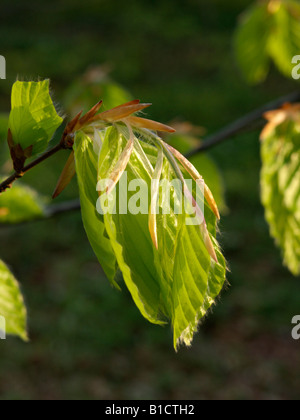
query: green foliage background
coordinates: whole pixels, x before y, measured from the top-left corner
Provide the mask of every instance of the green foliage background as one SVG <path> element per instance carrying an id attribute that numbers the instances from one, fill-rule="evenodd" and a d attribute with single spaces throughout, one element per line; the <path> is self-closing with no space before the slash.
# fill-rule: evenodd
<path id="1" fill-rule="evenodd" d="M 110 288 L 87 241 L 79 214 L 75 213 L 52 220 L 18 227 L 0 227 L 1 258 L 7 262 L 21 282 L 29 312 L 30 344 L 24 344 L 14 339 L 0 343 L 0 399 L 151 398 L 226 398 L 299 398 L 300 382 L 300 362 L 299 343 L 291 339 L 291 318 L 300 311 L 300 283 L 282 265 L 280 251 L 274 247 L 260 202 L 259 182 L 260 164 L 258 132 L 241 136 L 218 147 L 210 153 L 223 173 L 229 212 L 221 220 L 221 243 L 230 266 L 229 281 L 231 285 L 201 328 L 192 348 L 175 355 L 170 345 L 172 331 L 145 323 L 125 292 L 120 294 Z M 72 82 L 82 85 L 82 76 L 90 66 L 103 65 L 101 72 L 111 69 L 111 77 L 126 87 L 133 96 L 154 104 L 147 116 L 165 122 L 177 117 L 205 127 L 211 133 L 257 106 L 295 89 L 295 83 L 284 79 L 272 68 L 266 83 L 254 88 L 246 85 L 235 62 L 232 39 L 238 16 L 252 2 L 244 0 L 201 0 L 129 1 L 89 0 L 84 3 L 77 0 L 54 0 L 51 5 L 34 0 L 28 3 L 2 0 L 0 21 L 1 53 L 7 60 L 7 81 L 0 80 L 0 112 L 7 112 L 10 106 L 10 89 L 17 76 L 29 79 L 38 75 L 42 78 L 50 77 L 55 91 L 54 99 L 68 108 L 70 93 L 77 89 Z M 44 194 L 51 195 L 67 154 L 63 153 L 26 175 L 26 182 Z M 75 181 L 61 199 L 78 197 L 78 191 Z"/>

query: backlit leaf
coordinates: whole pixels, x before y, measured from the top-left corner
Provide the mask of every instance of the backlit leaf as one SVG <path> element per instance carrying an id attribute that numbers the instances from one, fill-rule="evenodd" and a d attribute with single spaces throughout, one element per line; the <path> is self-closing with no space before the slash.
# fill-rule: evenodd
<path id="1" fill-rule="evenodd" d="M 13 275 L 5 264 L 0 259 L 0 316 L 5 318 L 5 325 L 3 325 L 3 318 L 0 323 L 0 329 L 5 326 L 6 332 L 8 334 L 16 335 L 26 341 L 27 340 L 26 323 L 26 311 L 21 293 L 17 282 Z"/>
<path id="2" fill-rule="evenodd" d="M 80 194 L 81 209 L 83 222 L 89 241 L 104 271 L 111 283 L 117 286 L 115 282 L 115 277 L 117 268 L 116 261 L 110 242 L 106 234 L 103 218 L 96 210 L 96 205 L 98 198 L 98 194 L 96 189 L 97 185 L 97 177 L 98 157 L 94 151 L 93 142 L 91 138 L 80 131 L 76 137 L 74 148 L 75 154 L 76 170 Z"/>
<path id="3" fill-rule="evenodd" d="M 140 157 L 140 151 L 135 147 L 126 170 L 116 188 L 115 214 L 108 213 L 104 214 L 104 222 L 126 285 L 143 316 L 153 323 L 164 324 L 169 318 L 173 327 L 175 349 L 182 343 L 190 345 L 199 323 L 209 308 L 213 305 L 225 282 L 226 264 L 215 239 L 216 231 L 216 217 L 206 201 L 204 205 L 205 215 L 210 238 L 218 259 L 218 264 L 211 258 L 203 239 L 200 226 L 186 226 L 186 214 L 174 214 L 174 203 L 179 203 L 182 187 L 171 189 L 170 211 L 163 215 L 166 208 L 167 190 L 160 188 L 159 201 L 160 212 L 157 216 L 157 231 L 158 249 L 153 245 L 148 225 L 149 215 L 142 212 L 122 214 L 119 210 L 120 206 L 126 206 L 139 195 L 141 208 L 146 203 L 149 210 L 151 185 L 153 170 L 149 172 L 143 163 L 145 159 Z M 122 129 L 110 128 L 107 132 L 100 155 L 98 179 L 107 179 L 111 170 L 118 160 L 128 141 Z M 148 161 L 147 168 L 156 166 L 157 149 L 145 143 L 140 142 Z M 168 160 L 164 159 L 161 179 L 172 181 L 176 179 L 176 175 Z M 133 191 L 129 189 L 130 181 L 142 180 L 146 188 L 143 193 L 138 189 Z M 185 179 L 191 179 L 188 174 L 184 173 Z"/>
<path id="4" fill-rule="evenodd" d="M 49 80 L 45 80 L 40 82 L 25 82 L 17 81 L 13 86 L 11 100 L 11 111 L 9 119 L 9 128 L 12 134 L 12 138 L 15 145 L 20 145 L 24 150 L 33 145 L 32 155 L 40 153 L 45 150 L 48 144 L 56 130 L 62 123 L 63 119 L 58 115 L 52 101 L 49 91 Z"/>
<path id="5" fill-rule="evenodd" d="M 291 77 L 293 67 L 292 60 L 294 56 L 299 55 L 300 49 L 300 6 L 299 2 L 289 0 L 285 2 L 281 2 L 273 16 L 274 21 L 271 34 L 270 34 L 268 47 L 270 56 L 272 57 L 279 70 L 287 77 Z"/>
<path id="6" fill-rule="evenodd" d="M 143 316 L 153 323 L 162 324 L 165 318 L 165 309 L 160 299 L 160 294 L 159 277 L 155 266 L 153 263 L 153 246 L 148 226 L 148 214 L 122 214 L 120 212 L 116 214 L 105 214 L 104 219 L 107 232 L 112 244 L 118 263 L 119 267 L 122 272 L 126 285 Z M 110 172 L 110 168 L 114 167 L 126 145 L 127 141 L 123 135 L 115 128 L 108 129 L 100 156 L 98 176 L 99 180 L 107 178 Z M 147 186 L 151 183 L 151 178 L 141 163 L 137 153 L 133 151 L 127 170 L 125 182 L 123 188 L 120 188 L 120 183 L 117 187 L 117 198 L 116 205 L 118 208 L 121 202 L 126 206 L 135 193 L 127 192 L 128 184 L 132 179 L 141 179 L 145 181 Z M 150 203 L 148 193 L 143 198 L 144 202 Z M 147 212 L 149 207 L 147 203 Z"/>
<path id="7" fill-rule="evenodd" d="M 270 59 L 268 53 L 268 46 L 269 38 L 272 22 L 272 18 L 268 11 L 266 2 L 260 4 L 256 4 L 253 6 L 242 15 L 240 23 L 235 35 L 235 50 L 238 63 L 243 74 L 249 83 L 255 84 L 264 81 L 268 73 L 270 66 Z"/>
<path id="8" fill-rule="evenodd" d="M 299 2 L 292 0 L 266 0 L 256 4 L 246 11 L 241 20 L 235 36 L 235 50 L 238 63 L 244 75 L 249 82 L 254 84 L 264 81 L 269 71 L 271 59 L 275 63 L 278 69 L 287 77 L 291 78 L 294 65 L 292 62 L 293 57 L 299 54 L 300 46 L 300 7 Z"/>
<path id="9" fill-rule="evenodd" d="M 265 208 L 265 214 L 270 227 L 271 234 L 282 251 L 285 264 L 295 276 L 300 274 L 300 128 L 299 124 L 290 117 L 294 114 L 288 114 L 286 119 L 282 123 L 271 130 L 264 131 L 265 135 L 262 139 L 261 148 L 261 153 L 263 165 L 261 175 L 261 189 L 262 201 Z M 298 110 L 299 120 L 300 122 L 300 114 Z"/>
<path id="10" fill-rule="evenodd" d="M 206 201 L 204 207 L 204 214 L 210 237 L 213 242 L 218 261 L 216 264 L 212 259 L 203 240 L 199 225 L 191 226 L 186 224 L 184 215 L 175 215 L 173 211 L 166 215 L 161 214 L 158 218 L 158 227 L 159 249 L 155 255 L 156 263 L 159 268 L 162 281 L 162 290 L 168 305 L 171 309 L 171 315 L 174 339 L 174 347 L 178 348 L 181 343 L 190 345 L 200 321 L 215 302 L 223 287 L 226 275 L 226 263 L 215 240 L 216 232 L 216 217 Z M 170 181 L 176 179 L 169 165 L 165 164 L 163 176 Z M 179 202 L 174 188 L 171 210 L 174 202 Z M 166 197 L 161 194 L 161 204 L 163 210 Z M 184 172 L 184 179 L 190 179 L 189 174 Z M 198 201 L 201 202 L 201 197 L 197 197 Z"/>

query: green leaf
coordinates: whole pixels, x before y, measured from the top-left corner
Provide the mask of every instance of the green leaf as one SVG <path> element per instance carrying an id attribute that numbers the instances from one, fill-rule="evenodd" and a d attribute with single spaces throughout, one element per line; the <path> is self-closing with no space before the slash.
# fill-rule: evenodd
<path id="1" fill-rule="evenodd" d="M 27 341 L 26 320 L 26 310 L 22 296 L 17 282 L 13 275 L 5 264 L 0 259 L 0 316 L 5 318 L 6 330 L 7 334 L 17 335 L 24 340 Z"/>
<path id="2" fill-rule="evenodd" d="M 118 287 L 115 281 L 117 268 L 116 259 L 113 252 L 112 247 L 106 233 L 103 218 L 96 210 L 96 205 L 98 198 L 98 194 L 96 189 L 97 183 L 97 175 L 98 159 L 93 149 L 93 142 L 91 138 L 80 131 L 76 137 L 74 146 L 77 178 L 79 187 L 82 217 L 84 227 L 91 245 L 104 271 L 108 278 L 114 286 Z"/>
<path id="3" fill-rule="evenodd" d="M 161 324 L 170 319 L 173 327 L 175 349 L 182 343 L 190 345 L 200 320 L 214 303 L 222 288 L 225 281 L 226 269 L 225 261 L 214 238 L 216 234 L 216 217 L 205 202 L 205 215 L 209 232 L 218 257 L 218 264 L 212 260 L 204 243 L 199 226 L 186 226 L 186 214 L 175 214 L 173 207 L 174 202 L 179 203 L 180 199 L 178 189 L 171 190 L 170 214 L 163 214 L 167 196 L 167 190 L 160 191 L 159 199 L 160 213 L 157 217 L 158 250 L 153 246 L 148 225 L 148 211 L 151 198 L 151 181 L 153 173 L 151 165 L 155 166 L 157 158 L 157 149 L 141 141 L 144 157 L 136 145 L 126 170 L 116 189 L 116 213 L 104 213 L 104 222 L 127 287 L 142 315 L 152 323 Z M 98 178 L 103 180 L 108 178 L 126 145 L 127 139 L 123 129 L 109 128 L 106 134 L 100 156 Z M 134 214 L 129 211 L 126 215 L 119 211 L 120 205 L 129 205 L 134 200 L 139 200 L 141 208 L 145 206 L 147 210 Z M 165 158 L 162 175 L 165 180 L 176 180 L 176 175 L 169 162 Z M 134 180 L 142 180 L 146 188 L 143 192 L 139 189 L 129 188 Z M 191 178 L 184 173 L 186 180 Z"/>
<path id="4" fill-rule="evenodd" d="M 199 323 L 213 304 L 223 288 L 226 276 L 226 262 L 215 239 L 216 233 L 216 217 L 205 200 L 204 207 L 204 214 L 210 236 L 218 258 L 218 265 L 212 260 L 204 243 L 199 226 L 190 226 L 186 224 L 185 215 L 176 215 L 173 210 L 169 215 L 160 214 L 158 221 L 159 250 L 155 254 L 156 265 L 160 268 L 162 290 L 171 314 L 175 350 L 181 344 L 190 345 Z M 177 178 L 167 162 L 164 169 L 163 177 L 171 182 Z M 171 202 L 171 211 L 174 207 L 174 202 L 178 202 L 178 198 L 175 189 Z M 162 212 L 166 198 L 162 191 L 160 204 Z M 184 177 L 187 181 L 190 177 L 187 172 L 183 171 Z M 197 196 L 198 202 L 203 201 L 203 197 Z"/>
<path id="5" fill-rule="evenodd" d="M 45 150 L 48 144 L 56 130 L 62 123 L 63 119 L 58 115 L 52 101 L 49 91 L 49 80 L 45 80 L 41 82 L 24 82 L 18 81 L 13 85 L 11 101 L 11 111 L 9 119 L 9 128 L 11 131 L 14 144 L 22 146 L 23 151 L 33 145 L 32 155 L 40 153 Z"/>
<path id="6" fill-rule="evenodd" d="M 271 234 L 277 243 L 281 248 L 285 264 L 295 276 L 300 274 L 300 168 L 300 130 L 293 121 L 286 121 L 271 132 L 267 137 L 263 139 L 261 146 L 261 154 L 263 164 L 261 174 L 261 190 L 262 202 L 265 208 L 265 215 L 270 227 Z"/>
<path id="7" fill-rule="evenodd" d="M 268 73 L 270 65 L 270 61 L 273 60 L 279 71 L 291 79 L 293 70 L 292 58 L 299 54 L 300 46 L 300 6 L 298 2 L 291 0 L 259 3 L 251 8 L 244 15 L 235 35 L 235 49 L 238 62 L 243 73 L 248 81 L 254 84 L 264 81 Z"/>
<path id="8" fill-rule="evenodd" d="M 178 245 L 175 256 L 174 277 L 172 288 L 173 300 L 173 311 L 174 345 L 176 349 L 182 343 L 189 346 L 198 327 L 199 321 L 205 316 L 207 312 L 214 304 L 224 285 L 226 274 L 226 263 L 217 243 L 214 243 L 218 259 L 218 264 L 214 263 L 211 259 L 205 247 L 199 231 L 199 227 L 184 225 L 182 230 L 181 235 L 178 239 Z"/>
<path id="9" fill-rule="evenodd" d="M 117 259 L 119 267 L 122 272 L 126 285 L 143 316 L 151 322 L 157 324 L 163 324 L 165 319 L 166 311 L 160 298 L 160 292 L 159 277 L 154 263 L 153 246 L 148 226 L 148 214 L 140 214 L 134 215 L 129 212 L 126 214 L 112 214 L 108 213 L 104 215 L 105 226 Z M 109 128 L 107 132 L 101 152 L 99 162 L 99 169 L 98 174 L 99 180 L 108 178 L 111 170 L 117 162 L 127 142 L 124 136 L 114 128 Z M 127 197 L 128 183 L 135 179 L 141 179 L 145 181 L 147 187 L 152 180 L 143 166 L 137 152 L 134 152 L 127 168 L 127 180 L 122 188 L 118 185 L 116 194 L 117 198 L 116 205 L 118 209 L 121 202 L 127 206 L 130 199 L 134 196 L 134 192 L 129 192 Z M 142 199 L 150 203 L 148 195 Z"/>
<path id="10" fill-rule="evenodd" d="M 294 56 L 299 54 L 300 48 L 300 5 L 294 1 L 288 1 L 280 5 L 273 17 L 274 21 L 273 25 L 273 29 L 270 35 L 268 47 L 270 55 L 273 59 L 279 70 L 287 77 L 291 77 L 293 67 L 292 60 Z"/>
<path id="11" fill-rule="evenodd" d="M 272 17 L 268 12 L 267 3 L 253 5 L 249 10 L 245 12 L 235 33 L 234 44 L 237 61 L 243 74 L 249 83 L 254 84 L 264 81 L 268 73 L 270 65 L 270 59 L 268 53 L 268 48 L 269 36 L 272 23 Z"/>
<path id="12" fill-rule="evenodd" d="M 36 219 L 43 218 L 45 215 L 45 209 L 44 204 L 45 200 L 40 197 L 37 192 L 30 188 L 26 186 L 22 185 L 17 185 L 10 189 L 0 195 L 0 223 L 12 224 L 17 223 L 25 222 Z"/>

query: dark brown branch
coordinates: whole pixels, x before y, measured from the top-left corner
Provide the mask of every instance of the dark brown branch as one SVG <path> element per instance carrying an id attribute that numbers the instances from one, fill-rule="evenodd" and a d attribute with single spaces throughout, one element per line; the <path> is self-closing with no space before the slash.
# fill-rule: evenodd
<path id="1" fill-rule="evenodd" d="M 264 113 L 271 110 L 276 109 L 288 102 L 292 103 L 300 101 L 300 92 L 295 92 L 271 102 L 239 119 L 229 125 L 218 132 L 206 138 L 202 144 L 197 148 L 187 153 L 185 157 L 189 158 L 197 154 L 208 150 L 221 143 L 226 140 L 230 139 L 243 132 L 247 131 L 251 128 L 257 129 L 263 127 L 264 121 L 262 118 Z"/>
<path id="2" fill-rule="evenodd" d="M 59 143 L 59 144 L 45 153 L 29 164 L 23 168 L 22 172 L 14 172 L 13 174 L 0 184 L 0 194 L 6 190 L 6 189 L 11 188 L 12 184 L 18 179 L 22 177 L 26 173 L 33 168 L 61 150 L 65 148 L 64 147 L 62 143 Z"/>

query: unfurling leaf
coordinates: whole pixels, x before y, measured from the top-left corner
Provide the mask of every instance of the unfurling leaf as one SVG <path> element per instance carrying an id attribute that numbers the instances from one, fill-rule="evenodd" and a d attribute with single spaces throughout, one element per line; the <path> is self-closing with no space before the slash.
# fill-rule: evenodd
<path id="1" fill-rule="evenodd" d="M 172 153 L 166 154 L 166 145 L 147 129 L 147 124 L 142 128 L 134 124 L 127 115 L 123 121 L 114 122 L 112 127 L 104 128 L 100 132 L 101 148 L 96 134 L 96 146 L 93 145 L 93 136 L 82 133 L 76 134 L 75 145 L 76 170 L 79 184 L 84 223 L 91 243 L 105 271 L 109 273 L 112 282 L 118 265 L 125 283 L 142 315 L 152 323 L 163 324 L 170 320 L 173 327 L 175 349 L 182 343 L 190 345 L 199 323 L 220 293 L 225 282 L 226 264 L 215 238 L 217 217 L 210 196 L 190 191 L 185 191 L 190 203 L 195 204 L 197 195 L 197 202 L 203 203 L 204 219 L 200 209 L 195 207 L 201 222 L 193 225 L 185 223 L 189 216 L 182 207 L 182 211 L 177 211 L 183 203 L 184 198 L 182 194 L 186 187 L 185 180 L 192 181 L 193 177 L 185 169 L 181 172 Z M 98 186 L 98 190 L 102 193 L 99 199 L 96 189 L 97 183 L 111 180 L 115 189 Z M 153 188 L 153 179 L 170 182 L 170 188 L 165 188 L 163 184 Z M 109 199 L 107 192 L 111 193 L 113 200 L 108 209 L 105 204 Z M 170 211 L 166 211 L 169 199 Z M 108 270 L 107 261 L 111 262 Z M 97 202 L 98 214 L 95 211 Z"/>
<path id="2" fill-rule="evenodd" d="M 24 82 L 18 81 L 13 84 L 11 102 L 11 111 L 9 119 L 9 128 L 11 135 L 12 149 L 19 146 L 20 150 L 26 151 L 31 147 L 30 156 L 43 152 L 46 148 L 57 128 L 61 125 L 63 120 L 57 113 L 52 101 L 49 91 L 49 80 L 45 80 L 41 82 Z"/>
<path id="3" fill-rule="evenodd" d="M 164 132 L 173 133 L 176 131 L 171 127 L 166 125 L 158 122 L 143 118 L 132 116 L 131 116 L 127 118 L 128 123 L 136 127 L 144 128 L 155 131 L 159 131 Z"/>
<path id="4" fill-rule="evenodd" d="M 26 319 L 26 311 L 21 293 L 17 282 L 13 275 L 5 264 L 0 259 L 0 315 L 1 319 L 0 326 L 0 334 L 6 332 L 7 334 L 16 335 L 26 341 L 27 341 Z M 3 327 L 5 327 L 5 331 L 1 331 Z"/>
<path id="5" fill-rule="evenodd" d="M 86 124 L 93 119 L 101 107 L 103 102 L 102 100 L 95 105 L 81 118 L 80 119 L 78 123 L 78 127 L 84 126 Z"/>
<path id="6" fill-rule="evenodd" d="M 286 105 L 281 109 L 267 113 L 266 116 L 269 121 L 261 136 L 261 153 L 263 165 L 261 175 L 261 189 L 262 201 L 265 208 L 265 214 L 270 227 L 271 234 L 282 251 L 285 264 L 295 276 L 300 274 L 300 162 L 300 114 L 299 105 Z"/>
<path id="7" fill-rule="evenodd" d="M 96 204 L 98 199 L 97 184 L 98 156 L 94 153 L 93 140 L 88 136 L 83 133 L 79 132 L 76 136 L 74 147 L 77 177 L 80 195 L 82 219 L 87 236 L 92 247 L 105 273 L 110 281 L 114 286 L 118 287 L 115 281 L 117 266 L 116 259 L 110 241 L 107 236 L 104 224 L 103 218 L 96 210 Z"/>
<path id="8" fill-rule="evenodd" d="M 131 156 L 134 146 L 134 139 L 132 131 L 131 130 L 130 135 L 128 141 L 118 160 L 116 164 L 111 171 L 111 172 L 106 174 L 106 178 L 110 180 L 110 184 L 107 188 L 107 195 L 111 195 L 110 194 L 117 184 L 122 176 L 127 166 Z"/>
<path id="9" fill-rule="evenodd" d="M 152 105 L 150 104 L 133 104 L 134 100 L 133 102 L 121 105 L 110 110 L 104 112 L 95 116 L 91 121 L 92 122 L 96 122 L 100 120 L 110 122 L 119 121 L 129 116 L 134 113 L 142 110 Z"/>

